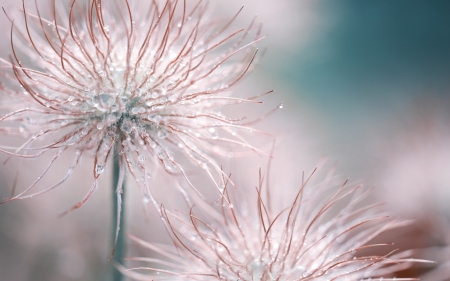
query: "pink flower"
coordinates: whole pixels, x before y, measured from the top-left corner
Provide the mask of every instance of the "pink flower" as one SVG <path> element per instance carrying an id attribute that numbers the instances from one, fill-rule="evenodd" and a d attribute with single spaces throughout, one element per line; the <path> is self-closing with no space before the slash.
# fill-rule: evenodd
<path id="1" fill-rule="evenodd" d="M 139 257 L 131 259 L 140 262 L 151 262 L 150 266 L 140 266 L 127 271 L 129 275 L 137 280 L 353 280 L 367 280 L 384 277 L 391 281 L 392 273 L 410 266 L 411 262 L 419 261 L 407 258 L 410 253 L 393 250 L 386 250 L 390 244 L 370 242 L 377 236 L 384 231 L 404 225 L 405 222 L 392 220 L 380 210 L 380 204 L 368 205 L 362 204 L 371 190 L 338 179 L 331 173 L 325 175 L 322 181 L 317 170 L 309 176 L 303 176 L 302 182 L 296 194 L 290 194 L 286 187 L 270 186 L 266 185 L 264 177 L 260 175 L 258 188 L 254 189 L 227 187 L 224 199 L 217 204 L 208 204 L 200 199 L 194 200 L 189 211 L 180 214 L 163 211 L 174 245 L 161 246 L 132 237 L 133 240 L 163 257 L 162 259 Z M 374 252 L 384 251 L 383 255 L 369 254 Z M 151 271 L 148 275 L 141 271 Z M 400 280 L 417 280 L 413 278 Z"/>
<path id="2" fill-rule="evenodd" d="M 224 106 L 245 103 L 256 103 L 256 97 L 244 98 L 230 96 L 233 86 L 243 78 L 250 68 L 257 52 L 254 46 L 261 38 L 258 26 L 252 24 L 243 29 L 233 29 L 234 18 L 226 22 L 219 22 L 207 13 L 207 4 L 199 0 L 194 6 L 183 1 L 123 1 L 77 0 L 71 1 L 49 1 L 49 17 L 37 6 L 33 12 L 23 3 L 23 10 L 11 20 L 11 37 L 12 54 L 9 60 L 2 60 L 4 67 L 11 69 L 1 74 L 8 80 L 0 87 L 10 98 L 3 109 L 5 113 L 0 119 L 0 131 L 3 139 L 21 137 L 25 139 L 20 145 L 1 145 L 1 151 L 10 155 L 25 158 L 38 158 L 45 154 L 50 155 L 51 159 L 35 182 L 6 201 L 24 199 L 46 192 L 63 184 L 80 164 L 82 158 L 93 154 L 92 170 L 94 182 L 85 198 L 71 209 L 75 209 L 83 205 L 97 187 L 98 181 L 115 151 L 119 158 L 121 178 L 127 170 L 139 185 L 144 196 L 152 198 L 149 180 L 151 172 L 158 172 L 157 166 L 169 173 L 182 176 L 189 182 L 185 169 L 192 164 L 203 169 L 218 189 L 221 170 L 215 160 L 215 156 L 228 156 L 232 145 L 258 151 L 243 138 L 252 120 L 229 117 L 221 111 Z M 59 181 L 44 189 L 30 193 L 49 173 L 63 155 L 72 155 L 72 163 Z"/>

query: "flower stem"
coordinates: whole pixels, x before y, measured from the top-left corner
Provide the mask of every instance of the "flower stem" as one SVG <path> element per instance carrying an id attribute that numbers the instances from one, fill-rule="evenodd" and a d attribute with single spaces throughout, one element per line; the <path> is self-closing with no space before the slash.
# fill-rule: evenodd
<path id="1" fill-rule="evenodd" d="M 124 207 L 123 200 L 124 196 L 125 182 L 123 172 L 120 168 L 120 158 L 119 154 L 120 148 L 116 145 L 114 150 L 113 161 L 113 180 L 112 184 L 113 192 L 113 224 L 112 233 L 113 249 L 113 253 L 112 260 L 119 263 L 123 265 L 124 263 L 123 259 L 125 254 L 125 242 L 124 231 L 125 227 L 124 220 Z M 113 281 L 122 281 L 123 277 L 122 273 L 115 267 L 113 265 Z"/>

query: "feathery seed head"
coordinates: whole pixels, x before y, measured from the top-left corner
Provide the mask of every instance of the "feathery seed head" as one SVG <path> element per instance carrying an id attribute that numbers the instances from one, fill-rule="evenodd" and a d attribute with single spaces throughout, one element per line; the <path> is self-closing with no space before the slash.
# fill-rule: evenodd
<path id="1" fill-rule="evenodd" d="M 34 158 L 46 153 L 54 155 L 49 167 L 42 173 L 43 177 L 63 153 L 74 147 L 74 161 L 65 178 L 50 189 L 62 184 L 77 166 L 82 156 L 91 153 L 95 158 L 93 169 L 95 181 L 91 191 L 96 188 L 97 182 L 114 150 L 119 150 L 121 171 L 128 168 L 146 195 L 150 193 L 147 182 L 152 166 L 144 165 L 148 161 L 159 162 L 167 172 L 181 175 L 187 179 L 183 164 L 192 163 L 203 168 L 213 181 L 222 172 L 213 157 L 217 155 L 229 155 L 232 145 L 258 151 L 240 135 L 252 121 L 227 117 L 220 111 L 223 106 L 248 102 L 257 104 L 256 97 L 244 98 L 230 97 L 230 89 L 247 73 L 256 55 L 255 43 L 260 40 L 259 27 L 252 23 L 248 28 L 233 30 L 232 26 L 234 18 L 227 22 L 217 22 L 207 14 L 207 3 L 199 1 L 194 4 L 179 0 L 127 1 L 73 0 L 69 1 L 51 1 L 45 12 L 37 5 L 33 12 L 24 2 L 18 19 L 10 17 L 12 54 L 9 60 L 1 60 L 5 67 L 13 71 L 1 73 L 9 81 L 1 86 L 2 91 L 12 96 L 6 112 L 0 120 L 0 131 L 7 136 L 24 136 L 29 138 L 19 147 L 0 146 L 2 152 L 19 157 Z M 11 199 L 24 199 L 31 186 Z"/>
<path id="2" fill-rule="evenodd" d="M 377 278 L 385 277 L 390 280 L 391 273 L 408 267 L 410 263 L 419 260 L 405 259 L 410 254 L 406 252 L 401 253 L 389 252 L 384 255 L 367 255 L 367 250 L 392 244 L 371 244 L 372 239 L 382 232 L 405 224 L 405 222 L 393 221 L 379 210 L 380 204 L 365 206 L 360 203 L 370 192 L 361 187 L 341 182 L 329 175 L 322 182 L 315 179 L 316 170 L 303 182 L 296 196 L 285 196 L 287 191 L 268 187 L 264 191 L 262 178 L 260 176 L 260 187 L 253 191 L 228 187 L 225 192 L 228 203 L 224 200 L 218 205 L 210 205 L 198 200 L 195 207 L 191 207 L 190 211 L 181 215 L 164 211 L 168 229 L 173 237 L 174 247 L 151 244 L 134 237 L 132 239 L 160 255 L 166 256 L 167 260 L 161 260 L 136 257 L 135 261 L 153 263 L 148 267 L 137 267 L 126 272 L 138 280 L 172 280 L 176 277 L 180 280 L 278 280 L 328 281 L 333 280 L 382 280 Z M 284 199 L 281 208 L 277 208 L 273 195 L 281 191 Z M 141 270 L 153 272 L 146 276 Z"/>

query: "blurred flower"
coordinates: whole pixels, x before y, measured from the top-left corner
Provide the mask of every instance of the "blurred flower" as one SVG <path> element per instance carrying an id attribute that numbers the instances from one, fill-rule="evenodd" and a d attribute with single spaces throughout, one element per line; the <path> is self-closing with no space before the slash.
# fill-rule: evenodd
<path id="1" fill-rule="evenodd" d="M 64 2 L 50 1 L 46 17 L 37 5 L 34 13 L 23 3 L 20 20 L 11 20 L 11 44 L 13 53 L 9 61 L 2 60 L 4 67 L 13 71 L 1 73 L 7 80 L 0 88 L 12 98 L 1 107 L 5 113 L 0 120 L 0 132 L 16 143 L 15 137 L 27 138 L 21 145 L 1 145 L 1 151 L 10 155 L 28 159 L 50 154 L 52 158 L 39 177 L 24 190 L 7 200 L 24 199 L 46 192 L 64 183 L 69 178 L 84 156 L 94 154 L 93 168 L 94 182 L 85 198 L 71 209 L 77 209 L 90 197 L 115 150 L 120 157 L 120 176 L 128 170 L 139 185 L 145 197 L 152 198 L 148 180 L 156 165 L 147 165 L 148 160 L 161 165 L 168 173 L 181 175 L 189 182 L 185 169 L 189 162 L 203 168 L 218 189 L 221 170 L 214 160 L 214 156 L 232 156 L 231 146 L 239 146 L 259 152 L 242 136 L 254 121 L 228 117 L 220 111 L 223 106 L 244 103 L 257 103 L 256 97 L 242 98 L 230 97 L 230 90 L 247 73 L 256 55 L 255 43 L 261 39 L 259 26 L 252 23 L 245 29 L 230 30 L 235 18 L 221 24 L 207 14 L 207 3 L 200 1 L 194 4 L 175 0 L 142 2 L 138 1 L 121 1 L 81 0 Z M 61 180 L 43 190 L 29 193 L 53 167 L 62 156 L 73 153 L 73 162 Z"/>
<path id="2" fill-rule="evenodd" d="M 317 180 L 319 171 L 315 170 L 308 178 L 303 175 L 301 186 L 296 194 L 289 194 L 289 189 L 265 185 L 263 176 L 259 176 L 259 186 L 255 191 L 230 187 L 226 189 L 225 196 L 219 204 L 209 204 L 197 199 L 188 212 L 180 215 L 163 210 L 164 218 L 173 237 L 174 246 L 152 244 L 132 236 L 134 241 L 150 249 L 156 254 L 165 257 L 160 259 L 141 257 L 131 258 L 135 261 L 152 263 L 151 267 L 139 266 L 127 271 L 130 277 L 140 280 L 229 280 L 368 280 L 385 277 L 389 281 L 395 279 L 392 273 L 409 267 L 415 260 L 408 258 L 409 252 L 386 251 L 383 255 L 372 254 L 379 251 L 378 247 L 392 245 L 372 242 L 374 238 L 387 230 L 405 225 L 405 222 L 392 220 L 380 210 L 380 204 L 368 205 L 363 203 L 370 190 L 340 180 L 331 173 L 326 174 L 323 181 Z M 411 277 L 400 280 L 417 280 Z M 147 275 L 140 271 L 152 271 Z"/>

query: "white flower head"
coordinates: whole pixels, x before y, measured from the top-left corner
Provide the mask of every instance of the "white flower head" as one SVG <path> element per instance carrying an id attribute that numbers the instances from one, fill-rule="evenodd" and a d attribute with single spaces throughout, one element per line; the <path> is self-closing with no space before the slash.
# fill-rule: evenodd
<path id="1" fill-rule="evenodd" d="M 207 13 L 208 2 L 203 1 L 189 2 L 180 0 L 148 1 L 115 0 L 111 1 L 92 0 L 50 1 L 46 11 L 37 5 L 33 11 L 23 2 L 21 11 L 13 19 L 10 15 L 12 56 L 7 60 L 2 60 L 4 67 L 13 70 L 2 74 L 7 80 L 0 88 L 11 97 L 0 120 L 0 130 L 4 136 L 13 137 L 21 136 L 26 138 L 22 145 L 12 147 L 4 145 L 0 147 L 4 153 L 25 158 L 35 158 L 47 153 L 54 156 L 36 182 L 8 200 L 28 198 L 54 188 L 64 183 L 78 165 L 83 156 L 94 154 L 93 174 L 95 181 L 86 197 L 73 208 L 81 206 L 97 187 L 97 183 L 115 149 L 120 157 L 120 171 L 129 170 L 140 186 L 144 194 L 150 194 L 148 183 L 150 170 L 157 166 L 172 174 L 179 174 L 189 181 L 184 168 L 190 163 L 202 168 L 218 188 L 217 178 L 221 179 L 221 169 L 214 159 L 215 155 L 228 156 L 232 146 L 258 151 L 241 135 L 253 121 L 228 117 L 221 111 L 224 106 L 242 103 L 256 103 L 256 97 L 242 98 L 229 96 L 233 87 L 251 68 L 257 51 L 253 45 L 261 39 L 259 26 L 252 23 L 247 28 L 234 30 L 233 18 L 227 22 L 219 22 Z M 51 169 L 61 156 L 73 152 L 73 163 L 60 181 L 45 190 L 33 193 L 29 192 Z M 148 165 L 149 161 L 157 165 Z"/>
<path id="2" fill-rule="evenodd" d="M 360 186 L 349 184 L 328 174 L 323 181 L 317 180 L 316 170 L 308 177 L 304 178 L 298 192 L 293 196 L 286 196 L 288 189 L 272 187 L 263 188 L 263 180 L 260 176 L 260 187 L 252 190 L 230 187 L 225 192 L 227 200 L 223 199 L 218 205 L 197 201 L 190 211 L 182 214 L 164 211 L 166 223 L 173 238 L 174 246 L 153 244 L 134 237 L 132 239 L 160 256 L 166 257 L 161 259 L 140 257 L 132 258 L 138 262 L 150 262 L 150 266 L 139 266 L 126 271 L 135 280 L 284 280 L 319 281 L 342 280 L 354 281 L 365 280 L 391 280 L 392 273 L 409 267 L 415 260 L 408 258 L 411 253 L 394 250 L 382 249 L 393 245 L 371 242 L 374 238 L 384 231 L 404 225 L 406 222 L 392 220 L 379 209 L 380 204 L 368 205 L 361 204 L 371 191 Z M 282 208 L 277 208 L 276 194 L 280 194 Z M 384 255 L 367 253 L 384 251 Z M 403 280 L 418 280 L 414 278 L 404 278 Z"/>

